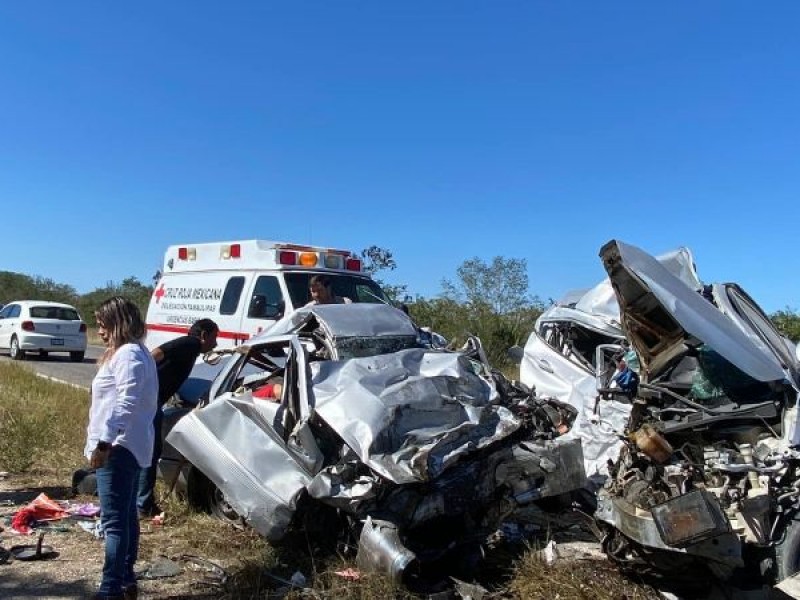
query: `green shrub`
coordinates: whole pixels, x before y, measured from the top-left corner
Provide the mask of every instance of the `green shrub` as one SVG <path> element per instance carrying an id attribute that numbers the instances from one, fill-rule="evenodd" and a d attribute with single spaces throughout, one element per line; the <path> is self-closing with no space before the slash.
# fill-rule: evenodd
<path id="1" fill-rule="evenodd" d="M 4 363 L 0 365 L 0 469 L 17 473 L 26 472 L 34 469 L 46 471 L 72 470 L 83 462 L 82 453 L 88 416 L 88 392 L 65 385 L 44 380 L 20 365 Z"/>

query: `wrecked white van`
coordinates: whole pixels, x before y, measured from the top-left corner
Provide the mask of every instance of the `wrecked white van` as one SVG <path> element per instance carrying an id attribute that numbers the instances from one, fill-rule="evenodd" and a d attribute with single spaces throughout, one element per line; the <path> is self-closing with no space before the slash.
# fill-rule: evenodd
<path id="1" fill-rule="evenodd" d="M 652 573 L 673 584 L 704 585 L 714 576 L 723 580 L 743 573 L 743 580 L 780 580 L 800 570 L 800 483 L 797 421 L 798 367 L 794 354 L 759 306 L 736 284 L 709 285 L 699 294 L 642 250 L 614 240 L 603 247 L 600 254 L 619 303 L 622 328 L 641 362 L 639 388 L 630 396 L 632 409 L 624 431 L 623 445 L 604 488 L 599 492 L 596 518 L 603 531 L 603 548 L 615 562 L 639 574 Z"/>

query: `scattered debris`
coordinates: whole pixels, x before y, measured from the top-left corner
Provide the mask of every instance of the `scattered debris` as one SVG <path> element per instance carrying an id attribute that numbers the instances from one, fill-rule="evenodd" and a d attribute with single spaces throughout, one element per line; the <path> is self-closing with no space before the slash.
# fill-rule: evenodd
<path id="1" fill-rule="evenodd" d="M 451 578 L 454 584 L 454 591 L 457 596 L 463 600 L 483 600 L 488 597 L 489 592 L 481 585 L 465 582 L 455 578 Z"/>
<path id="2" fill-rule="evenodd" d="M 143 571 L 137 574 L 137 579 L 158 579 L 175 577 L 183 572 L 183 568 L 180 563 L 176 562 L 165 556 L 159 556 Z"/>
<path id="3" fill-rule="evenodd" d="M 334 571 L 334 574 L 346 580 L 353 581 L 360 580 L 362 576 L 360 572 L 352 567 L 348 567 L 348 568 L 340 570 Z"/>
<path id="4" fill-rule="evenodd" d="M 184 555 L 179 556 L 179 559 L 189 564 L 194 571 L 202 570 L 205 574 L 204 579 L 207 583 L 217 585 L 224 585 L 228 578 L 226 571 L 218 564 L 210 560 L 193 555 Z"/>
<path id="5" fill-rule="evenodd" d="M 30 533 L 32 528 L 36 522 L 49 520 L 60 519 L 66 517 L 68 513 L 62 506 L 51 500 L 46 494 L 41 493 L 30 503 L 15 513 L 11 523 L 12 529 L 19 533 L 24 534 Z"/>
<path id="6" fill-rule="evenodd" d="M 9 553 L 17 560 L 23 561 L 46 560 L 52 559 L 58 557 L 58 553 L 51 546 L 42 544 L 45 534 L 43 531 L 39 536 L 36 544 L 24 545 L 17 545 L 13 546 L 9 549 Z"/>
<path id="7" fill-rule="evenodd" d="M 104 534 L 102 524 L 100 520 L 94 521 L 78 521 L 77 523 L 80 528 L 87 532 L 91 534 L 98 539 L 104 539 Z"/>
<path id="8" fill-rule="evenodd" d="M 552 566 L 556 561 L 559 557 L 559 553 L 556 542 L 554 540 L 550 540 L 545 547 L 541 552 L 542 557 L 544 561 L 548 566 Z"/>
<path id="9" fill-rule="evenodd" d="M 82 517 L 96 517 L 100 515 L 100 506 L 93 503 L 87 503 L 83 504 L 72 504 L 67 508 L 67 512 L 71 515 Z"/>

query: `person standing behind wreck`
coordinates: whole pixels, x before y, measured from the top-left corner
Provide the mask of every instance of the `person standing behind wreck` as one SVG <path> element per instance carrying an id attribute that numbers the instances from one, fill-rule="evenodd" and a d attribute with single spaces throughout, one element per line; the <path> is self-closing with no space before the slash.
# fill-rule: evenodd
<path id="1" fill-rule="evenodd" d="M 117 296 L 104 301 L 95 312 L 99 335 L 106 347 L 91 387 L 91 403 L 85 453 L 96 473 L 98 493 L 101 507 L 101 522 L 105 535 L 105 559 L 100 587 L 94 600 L 124 600 L 136 598 L 137 594 L 134 565 L 138 557 L 139 527 L 136 499 L 137 482 L 140 469 L 149 465 L 153 446 L 153 420 L 157 406 L 158 382 L 155 362 L 142 343 L 146 330 L 139 309 L 128 299 Z"/>
<path id="2" fill-rule="evenodd" d="M 161 513 L 161 509 L 155 502 L 155 486 L 158 462 L 162 452 L 162 438 L 163 406 L 178 390 L 188 378 L 199 355 L 209 352 L 216 347 L 219 328 L 212 319 L 200 319 L 191 326 L 187 335 L 172 340 L 152 350 L 152 355 L 156 363 L 159 390 L 158 395 L 158 405 L 153 422 L 154 428 L 154 442 L 151 463 L 140 471 L 137 496 L 138 515 L 143 518 L 155 516 Z"/>

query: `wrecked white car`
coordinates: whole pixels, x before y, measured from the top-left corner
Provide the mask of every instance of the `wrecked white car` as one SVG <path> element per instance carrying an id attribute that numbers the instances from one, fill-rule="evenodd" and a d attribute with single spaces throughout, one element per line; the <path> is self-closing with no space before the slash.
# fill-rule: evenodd
<path id="1" fill-rule="evenodd" d="M 598 356 L 608 358 L 606 364 L 615 366 L 614 356 L 625 358 L 638 371 L 635 354 L 629 348 L 621 323 L 619 306 L 610 281 L 606 279 L 590 289 L 571 292 L 545 311 L 539 318 L 525 346 L 520 365 L 520 380 L 540 396 L 553 397 L 576 408 L 578 415 L 567 437 L 581 439 L 589 487 L 595 489 L 603 484 L 608 473 L 608 462 L 616 460 L 622 445 L 620 434 L 624 429 L 630 414 L 630 403 L 627 398 L 618 399 L 611 394 L 600 404 L 598 390 Z M 702 285 L 697 276 L 691 252 L 684 247 L 656 258 L 664 267 L 694 289 L 700 290 Z M 601 379 L 610 375 L 601 371 Z"/>
<path id="2" fill-rule="evenodd" d="M 514 508 L 581 487 L 585 479 L 580 441 L 559 438 L 572 422 L 574 411 L 556 401 L 543 401 L 489 370 L 478 341 L 462 352 L 430 349 L 421 343 L 417 327 L 400 311 L 384 304 L 319 305 L 294 312 L 247 346 L 236 349 L 212 385 L 209 403 L 176 422 L 166 440 L 212 483 L 233 511 L 270 540 L 280 540 L 295 526 L 333 535 L 332 522 L 344 522 L 358 545 L 358 561 L 362 568 L 383 571 L 397 579 L 469 541 L 491 533 Z M 278 397 L 268 398 L 265 389 Z"/>
<path id="3" fill-rule="evenodd" d="M 641 574 L 649 572 L 671 582 L 709 582 L 709 574 L 721 579 L 742 575 L 743 579 L 780 580 L 800 570 L 800 455 L 797 451 L 797 418 L 798 366 L 792 350 L 760 308 L 742 289 L 733 284 L 708 286 L 699 293 L 650 256 L 636 248 L 614 240 L 603 247 L 600 254 L 619 303 L 622 329 L 641 363 L 639 386 L 626 395 L 609 389 L 601 382 L 601 396 L 630 401 L 632 410 L 623 437 L 623 448 L 610 470 L 609 481 L 599 493 L 596 519 L 602 529 L 604 550 L 616 562 Z M 598 364 L 598 377 L 608 371 Z"/>

